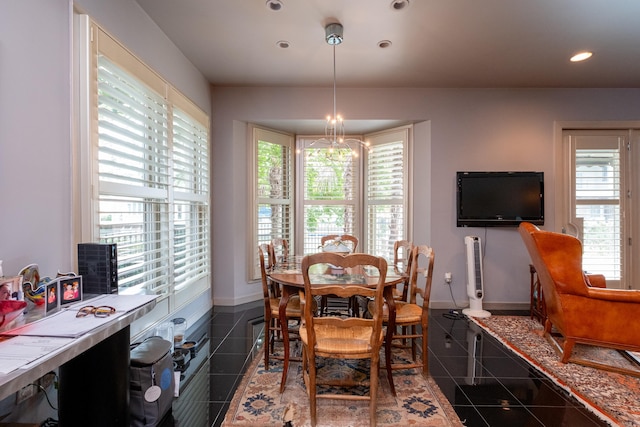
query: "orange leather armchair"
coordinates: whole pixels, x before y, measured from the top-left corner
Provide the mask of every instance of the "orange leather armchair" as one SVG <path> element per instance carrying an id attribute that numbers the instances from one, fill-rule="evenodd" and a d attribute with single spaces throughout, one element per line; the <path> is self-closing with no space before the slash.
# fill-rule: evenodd
<path id="1" fill-rule="evenodd" d="M 561 361 L 565 363 L 569 362 L 574 345 L 578 343 L 607 347 L 622 350 L 640 351 L 640 322 L 637 317 L 640 312 L 640 290 L 609 289 L 601 287 L 605 282 L 602 275 L 585 276 L 582 267 L 582 246 L 580 241 L 572 236 L 559 233 L 544 231 L 529 223 L 524 222 L 519 225 L 519 231 L 532 260 L 542 286 L 547 315 L 544 332 L 549 339 L 553 326 L 564 338 L 564 344 L 557 348 L 561 354 Z"/>

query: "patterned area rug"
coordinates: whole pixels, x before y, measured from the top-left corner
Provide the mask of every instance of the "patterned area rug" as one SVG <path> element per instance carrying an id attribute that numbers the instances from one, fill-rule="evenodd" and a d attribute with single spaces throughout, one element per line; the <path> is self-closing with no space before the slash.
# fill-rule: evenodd
<path id="1" fill-rule="evenodd" d="M 640 378 L 632 376 L 589 367 L 573 363 L 563 364 L 553 347 L 542 335 L 542 324 L 523 316 L 492 316 L 488 318 L 469 318 L 516 353 L 553 380 L 561 387 L 568 391 L 602 419 L 615 426 L 640 426 Z M 632 370 L 640 370 L 618 351 L 599 347 L 576 344 L 573 352 L 572 357 L 593 361 Z"/>
<path id="2" fill-rule="evenodd" d="M 249 368 L 235 394 L 223 423 L 223 427 L 242 426 L 284 426 L 285 413 L 291 422 L 286 426 L 297 427 L 310 425 L 308 398 L 302 378 L 301 363 L 291 362 L 285 392 L 280 395 L 279 390 L 282 367 L 281 361 L 270 361 L 270 370 L 264 370 L 264 358 L 261 352 Z M 453 409 L 432 378 L 425 378 L 414 370 L 395 371 L 393 376 L 398 397 L 391 395 L 385 369 L 381 369 L 377 407 L 377 426 L 463 426 Z M 321 399 L 317 405 L 317 426 L 369 426 L 368 402 Z M 317 376 L 343 376 L 348 372 L 358 376 L 368 376 L 368 362 L 324 360 Z M 366 388 L 358 393 L 369 392 Z"/>

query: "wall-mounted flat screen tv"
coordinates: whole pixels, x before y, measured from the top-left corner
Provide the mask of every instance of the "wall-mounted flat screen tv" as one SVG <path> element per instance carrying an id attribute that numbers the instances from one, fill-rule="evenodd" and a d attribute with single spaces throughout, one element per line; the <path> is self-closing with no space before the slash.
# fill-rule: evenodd
<path id="1" fill-rule="evenodd" d="M 543 172 L 457 172 L 457 227 L 517 226 L 524 221 L 539 225 L 544 225 L 544 179 Z"/>

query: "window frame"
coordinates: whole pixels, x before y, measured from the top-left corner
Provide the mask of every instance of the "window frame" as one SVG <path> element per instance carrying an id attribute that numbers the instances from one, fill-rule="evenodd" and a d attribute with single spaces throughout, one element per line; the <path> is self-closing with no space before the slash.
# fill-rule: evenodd
<path id="1" fill-rule="evenodd" d="M 354 194 L 352 199 L 323 199 L 307 200 L 305 196 L 305 167 L 304 157 L 307 150 L 313 150 L 316 148 L 322 150 L 327 149 L 327 143 L 319 141 L 322 137 L 313 135 L 301 135 L 296 138 L 296 197 L 295 201 L 296 211 L 296 216 L 299 220 L 295 222 L 295 237 L 296 247 L 301 249 L 300 254 L 304 254 L 305 248 L 305 208 L 308 206 L 334 206 L 338 207 L 343 206 L 352 208 L 353 212 L 350 219 L 352 222 L 352 231 L 346 230 L 337 230 L 329 233 L 346 234 L 351 234 L 356 236 L 360 241 L 362 232 L 361 212 L 362 206 L 358 201 L 362 191 L 362 160 L 361 162 L 363 147 L 351 145 L 351 149 L 356 153 L 352 160 L 354 164 L 353 171 L 356 175 L 354 181 L 353 188 Z M 359 136 L 355 136 L 351 135 L 344 138 L 363 139 Z M 320 244 L 320 236 L 318 236 L 317 241 L 318 247 Z M 321 144 L 316 147 L 315 144 Z"/>
<path id="2" fill-rule="evenodd" d="M 412 240 L 413 223 L 412 212 L 412 204 L 413 178 L 412 165 L 410 161 L 413 157 L 413 125 L 406 125 L 366 135 L 366 140 L 371 142 L 374 146 L 387 143 L 391 141 L 401 139 L 403 143 L 402 161 L 404 165 L 403 170 L 403 180 L 404 184 L 402 197 L 404 221 L 399 239 Z M 314 135 L 295 135 L 294 176 L 292 185 L 295 190 L 293 198 L 295 210 L 292 214 L 293 237 L 290 241 L 290 254 L 301 254 L 304 243 L 304 223 L 300 220 L 303 216 L 302 212 L 303 206 L 304 188 L 301 184 L 303 179 L 303 171 L 300 165 L 303 154 L 303 147 L 320 138 Z M 249 124 L 249 161 L 250 167 L 249 188 L 251 212 L 250 227 L 251 233 L 250 242 L 247 249 L 249 263 L 248 268 L 250 281 L 259 277 L 256 272 L 258 239 L 257 234 L 257 209 L 256 198 L 257 188 L 256 174 L 258 161 L 256 147 L 255 129 L 266 129 L 257 125 Z M 357 164 L 358 181 L 353 205 L 358 213 L 354 217 L 354 234 L 358 237 L 360 242 L 358 251 L 369 251 L 367 233 L 365 223 L 368 204 L 365 200 L 365 182 L 367 153 L 359 153 Z M 339 204 L 343 201 L 323 200 L 316 203 L 323 204 Z M 293 138 L 293 135 L 285 134 Z"/>
<path id="3" fill-rule="evenodd" d="M 288 239 L 289 247 L 289 253 L 293 255 L 295 248 L 295 243 L 292 238 L 294 234 L 295 213 L 294 206 L 295 182 L 294 178 L 295 172 L 294 136 L 288 133 L 248 124 L 250 138 L 249 145 L 249 159 L 248 164 L 250 165 L 248 177 L 249 188 L 248 193 L 250 198 L 249 203 L 251 213 L 249 217 L 250 243 L 247 250 L 248 268 L 248 281 L 254 281 L 260 278 L 259 258 L 257 248 L 260 243 L 270 243 L 271 238 L 280 237 Z M 286 180 L 288 198 L 276 199 L 259 197 L 258 182 L 259 177 L 258 164 L 259 155 L 258 151 L 260 140 L 288 148 L 289 166 L 283 179 L 283 186 Z M 268 241 L 261 241 L 259 237 L 259 207 L 263 204 L 278 204 L 286 207 L 289 213 L 289 218 L 284 220 L 288 225 L 288 235 L 284 232 L 280 235 L 271 235 Z"/>
<path id="4" fill-rule="evenodd" d="M 167 227 L 164 231 L 166 236 L 159 245 L 168 254 L 166 283 L 162 284 L 156 306 L 160 309 L 149 322 L 177 311 L 211 288 L 210 199 L 210 132 L 208 115 L 177 90 L 86 15 L 76 14 L 74 18 L 77 36 L 74 47 L 74 66 L 78 74 L 74 106 L 77 119 L 74 146 L 77 153 L 75 164 L 74 193 L 78 194 L 73 208 L 81 220 L 74 230 L 74 242 L 103 242 L 100 237 L 100 197 L 109 194 L 117 197 L 136 196 L 143 205 L 148 205 L 148 197 L 164 199 Z M 139 192 L 123 183 L 105 183 L 100 177 L 98 152 L 100 145 L 98 116 L 99 112 L 98 71 L 99 55 L 102 55 L 148 90 L 157 94 L 167 105 L 166 115 L 167 143 L 167 185 L 166 189 L 141 186 Z M 176 239 L 174 226 L 181 213 L 176 210 L 177 205 L 190 208 L 185 222 L 190 228 L 190 234 L 184 236 L 186 255 L 183 264 L 186 268 L 177 279 L 174 260 Z M 190 185 L 174 189 L 174 162 L 178 147 L 183 151 L 181 172 Z M 188 137 L 178 143 L 180 137 L 173 129 L 176 118 L 180 114 L 195 133 L 191 142 Z M 156 294 L 155 290 L 144 287 L 144 293 Z M 120 271 L 123 251 L 119 250 L 119 267 Z M 137 293 L 121 288 L 120 293 Z M 191 154 L 193 162 L 184 161 Z M 149 224 L 144 220 L 143 229 Z"/>
<path id="5" fill-rule="evenodd" d="M 609 122 L 576 122 L 555 122 L 554 146 L 556 154 L 556 159 L 554 167 L 556 172 L 555 191 L 555 231 L 576 234 L 569 223 L 572 213 L 573 159 L 571 146 L 567 141 L 566 134 L 571 132 L 588 134 L 596 132 L 605 131 L 619 135 L 625 135 L 629 144 L 621 154 L 621 172 L 624 183 L 621 196 L 623 205 L 621 214 L 624 218 L 622 224 L 623 231 L 621 241 L 622 245 L 622 278 L 620 282 L 608 280 L 608 287 L 619 287 L 623 289 L 640 289 L 640 285 L 634 284 L 640 276 L 640 266 L 632 262 L 634 256 L 633 241 L 640 241 L 640 218 L 635 218 L 640 210 L 640 202 L 636 196 L 634 189 L 640 188 L 640 159 L 634 159 L 634 152 L 640 148 L 640 121 Z"/>
<path id="6" fill-rule="evenodd" d="M 397 240 L 407 240 L 412 241 L 412 206 L 411 202 L 412 198 L 412 173 L 409 159 L 413 158 L 412 147 L 412 126 L 404 126 L 366 135 L 366 139 L 370 144 L 373 153 L 377 147 L 398 142 L 402 142 L 403 146 L 402 151 L 402 161 L 403 165 L 402 172 L 402 196 L 384 200 L 380 199 L 374 202 L 368 196 L 369 183 L 371 174 L 369 165 L 370 153 L 365 151 L 364 160 L 364 179 L 363 202 L 364 204 L 362 213 L 363 217 L 363 224 L 368 224 L 370 220 L 369 215 L 369 207 L 375 205 L 381 206 L 393 204 L 394 201 L 402 203 L 403 209 L 403 222 L 401 232 Z M 371 231 L 366 225 L 363 228 L 363 246 L 367 252 L 375 255 L 389 257 L 388 261 L 393 261 L 393 241 L 389 241 L 390 247 L 389 253 L 379 253 L 375 248 L 375 242 L 371 242 L 369 238 Z"/>

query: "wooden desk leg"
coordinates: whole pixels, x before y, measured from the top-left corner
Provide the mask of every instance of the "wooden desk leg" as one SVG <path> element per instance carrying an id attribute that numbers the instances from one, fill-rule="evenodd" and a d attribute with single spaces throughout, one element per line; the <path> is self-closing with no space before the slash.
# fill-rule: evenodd
<path id="1" fill-rule="evenodd" d="M 288 320 L 286 314 L 286 310 L 291 293 L 296 290 L 284 285 L 282 287 L 282 295 L 280 299 L 279 310 L 279 319 L 282 335 L 284 350 L 282 378 L 280 388 L 280 393 L 283 393 L 286 385 L 287 375 L 289 366 L 290 352 L 289 341 Z"/>

